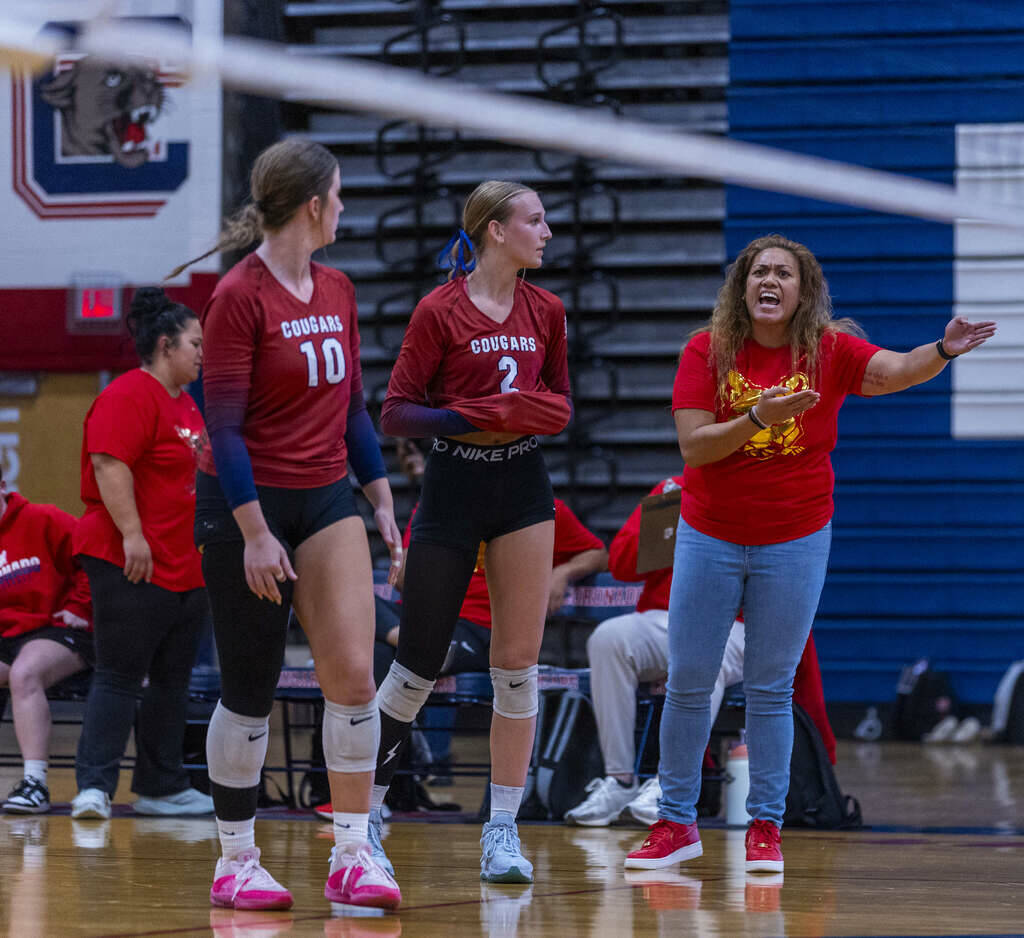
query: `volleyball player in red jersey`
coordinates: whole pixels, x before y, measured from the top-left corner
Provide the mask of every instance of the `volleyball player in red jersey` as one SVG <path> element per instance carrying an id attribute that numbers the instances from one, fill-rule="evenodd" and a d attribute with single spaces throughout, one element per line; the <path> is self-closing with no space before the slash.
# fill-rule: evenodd
<path id="1" fill-rule="evenodd" d="M 481 878 L 490 882 L 532 882 L 532 865 L 522 854 L 515 822 L 532 747 L 537 709 L 537 664 L 549 594 L 554 530 L 554 502 L 551 486 L 535 434 L 560 432 L 570 417 L 565 308 L 555 295 L 527 283 L 517 272 L 540 266 L 550 233 L 539 195 L 520 184 L 490 181 L 478 186 L 464 204 L 463 228 L 441 255 L 453 268 L 453 278 L 423 299 L 412 314 L 382 410 L 382 429 L 395 436 L 436 437 L 428 459 L 405 567 L 402 611 L 397 656 L 379 691 L 382 732 L 372 803 L 371 839 L 382 864 L 388 864 L 379 841 L 379 809 L 396 766 L 396 757 L 443 664 L 481 541 L 486 542 L 485 566 L 493 619 L 490 658 L 495 707 L 491 728 L 491 820 L 483 827 Z"/>
<path id="2" fill-rule="evenodd" d="M 324 896 L 342 904 L 394 909 L 401 899 L 394 880 L 374 863 L 366 842 L 370 786 L 377 753 L 379 718 L 372 672 L 373 614 L 372 571 L 367 538 L 348 476 L 350 463 L 375 511 L 375 523 L 397 562 L 402 546 L 379 444 L 364 403 L 354 287 L 343 273 L 311 261 L 312 252 L 333 242 L 342 205 L 338 161 L 318 143 L 292 139 L 271 146 L 257 157 L 251 176 L 252 202 L 226 227 L 217 248 L 241 247 L 260 239 L 259 247 L 224 275 L 202 315 L 207 344 L 203 391 L 212 452 L 201 459 L 197 483 L 196 542 L 203 550 L 203 570 L 210 594 L 221 673 L 221 695 L 207 735 L 207 754 L 222 851 L 211 891 L 212 904 L 237 908 L 288 908 L 293 896 L 262 867 L 254 836 L 254 818 L 275 690 L 283 660 L 289 609 L 293 604 L 307 634 L 325 704 L 323 740 L 334 809 L 335 846 Z"/>

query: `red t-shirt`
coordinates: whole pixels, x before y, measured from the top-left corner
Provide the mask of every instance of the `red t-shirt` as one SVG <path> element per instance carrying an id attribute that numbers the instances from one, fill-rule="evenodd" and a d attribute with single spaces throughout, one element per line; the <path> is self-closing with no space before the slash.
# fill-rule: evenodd
<path id="1" fill-rule="evenodd" d="M 17 492 L 7 495 L 6 509 L 0 519 L 0 636 L 8 638 L 46 626 L 64 626 L 65 622 L 53 618 L 55 612 L 66 610 L 89 623 L 86 630 L 91 630 L 92 612 L 89 585 L 85 573 L 73 559 L 73 533 L 78 520 L 52 505 L 32 504 Z"/>
<path id="2" fill-rule="evenodd" d="M 104 453 L 124 462 L 132 471 L 136 505 L 142 524 L 143 534 L 152 552 L 154 568 L 152 583 L 176 593 L 204 586 L 199 554 L 193 542 L 196 454 L 206 448 L 204 421 L 193 399 L 184 390 L 177 398 L 171 396 L 157 378 L 138 368 L 115 379 L 96 399 L 85 418 L 81 462 L 81 497 L 87 507 L 75 530 L 74 551 L 124 567 L 123 539 L 101 499 L 89 454 Z"/>
<path id="3" fill-rule="evenodd" d="M 643 581 L 643 588 L 635 609 L 640 612 L 652 609 L 668 610 L 672 576 L 672 566 L 642 574 L 636 573 L 642 505 L 638 504 L 609 546 L 609 570 L 617 580 L 628 582 Z M 680 475 L 662 481 L 652 489 L 649 495 L 656 495 L 668 490 L 682 487 L 684 477 Z"/>
<path id="4" fill-rule="evenodd" d="M 580 522 L 568 506 L 561 500 L 555 497 L 555 531 L 553 551 L 553 566 L 559 566 L 584 551 L 604 548 L 603 542 Z M 487 629 L 492 627 L 491 609 L 482 552 L 481 551 L 458 616 Z M 410 542 L 412 518 L 411 516 L 402 541 L 407 548 Z"/>
<path id="5" fill-rule="evenodd" d="M 520 391 L 550 391 L 562 395 L 569 395 L 565 309 L 559 299 L 551 293 L 522 280 L 517 281 L 512 310 L 501 324 L 480 311 L 467 296 L 464 278 L 458 278 L 438 287 L 421 300 L 412 314 L 397 361 L 393 369 L 382 414 L 397 402 L 405 401 L 445 409 L 455 402 Z"/>
<path id="6" fill-rule="evenodd" d="M 211 435 L 227 423 L 240 423 L 256 484 L 286 488 L 313 488 L 334 483 L 348 472 L 345 436 L 350 398 L 362 391 L 355 289 L 346 275 L 331 268 L 312 262 L 313 293 L 309 303 L 303 303 L 280 284 L 254 252 L 233 267 L 218 284 L 200 319 L 204 332 L 204 395 L 208 427 Z M 200 458 L 200 469 L 216 474 L 212 451 L 207 448 Z"/>
<path id="7" fill-rule="evenodd" d="M 707 535 L 738 544 L 753 545 L 777 543 L 806 536 L 823 527 L 832 518 L 834 478 L 830 455 L 836 443 L 838 411 L 848 393 L 859 394 L 866 365 L 880 347 L 846 333 L 828 333 L 822 340 L 819 358 L 819 375 L 815 387 L 822 396 L 817 404 L 791 421 L 757 433 L 737 451 L 713 463 L 685 469 L 680 515 L 690 526 Z M 725 422 L 747 412 L 763 389 L 784 384 L 798 391 L 812 386 L 802 358 L 794 371 L 789 347 L 766 348 L 749 339 L 739 352 L 724 404 L 716 399 L 717 376 L 709 362 L 710 333 L 702 332 L 691 339 L 683 353 L 674 383 L 672 409 L 699 409 L 714 413 L 717 422 Z"/>

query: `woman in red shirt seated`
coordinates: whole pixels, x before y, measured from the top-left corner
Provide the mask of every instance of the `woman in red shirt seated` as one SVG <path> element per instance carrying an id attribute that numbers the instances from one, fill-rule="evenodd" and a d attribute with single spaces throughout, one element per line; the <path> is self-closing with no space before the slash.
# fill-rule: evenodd
<path id="1" fill-rule="evenodd" d="M 86 574 L 72 557 L 72 538 L 77 519 L 52 505 L 33 504 L 16 492 L 9 492 L 0 469 L 0 685 L 9 687 L 15 732 L 24 762 L 24 775 L 3 803 L 3 811 L 14 814 L 42 814 L 50 809 L 47 774 L 51 719 L 46 689 L 92 664 L 94 660 L 91 601 Z"/>

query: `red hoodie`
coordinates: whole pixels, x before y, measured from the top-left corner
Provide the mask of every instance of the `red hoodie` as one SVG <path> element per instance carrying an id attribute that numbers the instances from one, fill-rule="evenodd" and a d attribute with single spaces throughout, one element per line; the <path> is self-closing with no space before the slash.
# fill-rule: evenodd
<path id="1" fill-rule="evenodd" d="M 6 509 L 0 519 L 0 636 L 10 638 L 44 626 L 63 626 L 63 622 L 53 618 L 55 612 L 66 610 L 92 624 L 91 596 L 86 574 L 72 558 L 72 534 L 77 523 L 74 517 L 51 505 L 33 504 L 19 494 L 10 492 L 7 496 Z"/>

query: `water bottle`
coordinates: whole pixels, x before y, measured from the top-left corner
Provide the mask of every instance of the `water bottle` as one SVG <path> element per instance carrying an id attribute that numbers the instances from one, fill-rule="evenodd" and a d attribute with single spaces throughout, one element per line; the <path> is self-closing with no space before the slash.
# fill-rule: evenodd
<path id="1" fill-rule="evenodd" d="M 870 706 L 867 710 L 865 717 L 861 720 L 854 731 L 853 735 L 858 739 L 864 741 L 875 741 L 881 738 L 883 730 L 883 726 L 876 707 Z"/>
<path id="2" fill-rule="evenodd" d="M 729 750 L 726 765 L 726 790 L 725 813 L 727 825 L 747 825 L 751 820 L 746 809 L 746 803 L 750 783 L 748 752 L 745 740 L 745 731 L 741 730 L 739 743 Z"/>

